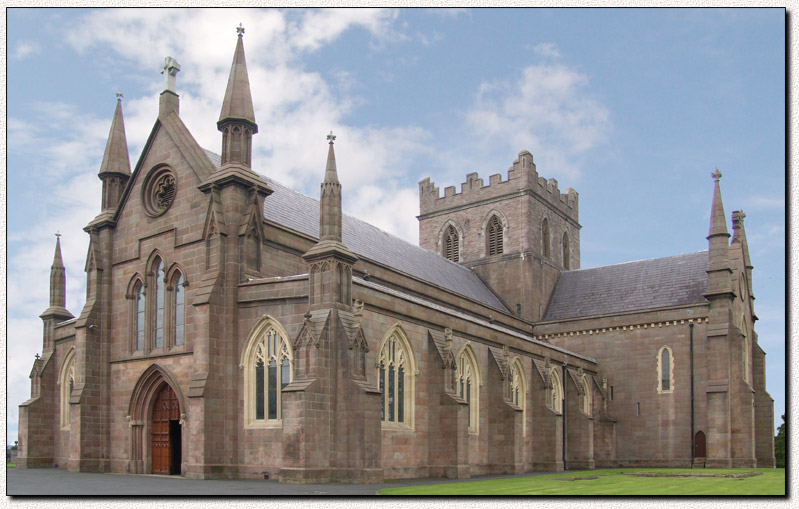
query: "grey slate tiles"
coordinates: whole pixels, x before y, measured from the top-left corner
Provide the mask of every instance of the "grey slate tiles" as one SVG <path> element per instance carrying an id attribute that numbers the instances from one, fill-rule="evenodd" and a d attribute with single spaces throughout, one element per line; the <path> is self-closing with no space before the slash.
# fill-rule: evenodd
<path id="1" fill-rule="evenodd" d="M 690 254 L 563 272 L 554 291 L 544 321 L 584 317 L 702 303 L 706 302 L 703 294 L 707 289 L 708 279 L 706 271 L 708 266 L 708 251 Z"/>

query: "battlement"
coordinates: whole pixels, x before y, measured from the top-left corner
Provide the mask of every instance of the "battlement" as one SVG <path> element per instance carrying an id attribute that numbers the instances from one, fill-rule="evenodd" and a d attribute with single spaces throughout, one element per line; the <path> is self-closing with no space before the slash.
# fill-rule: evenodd
<path id="1" fill-rule="evenodd" d="M 454 186 L 446 187 L 442 198 L 439 188 L 427 177 L 419 182 L 420 206 L 420 215 L 422 216 L 476 203 L 480 201 L 520 192 L 529 191 L 548 202 L 555 208 L 577 221 L 578 217 L 578 194 L 573 188 L 568 188 L 565 193 L 561 193 L 556 178 L 548 179 L 538 176 L 532 154 L 526 150 L 521 152 L 508 170 L 507 180 L 503 181 L 500 173 L 490 175 L 488 185 L 484 185 L 483 179 L 478 177 L 478 173 L 474 172 L 466 175 L 466 181 L 461 184 L 459 193 Z"/>

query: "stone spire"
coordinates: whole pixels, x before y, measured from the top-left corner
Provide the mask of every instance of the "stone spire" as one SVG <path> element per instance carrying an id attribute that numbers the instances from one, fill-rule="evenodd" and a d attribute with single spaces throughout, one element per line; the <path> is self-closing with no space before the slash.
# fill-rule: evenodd
<path id="1" fill-rule="evenodd" d="M 729 277 L 732 272 L 730 266 L 728 240 L 730 236 L 727 229 L 719 182 L 722 175 L 717 167 L 715 171 L 711 176 L 714 180 L 714 193 L 711 213 L 710 230 L 707 238 L 709 243 L 709 263 L 707 272 L 709 279 L 706 297 L 717 295 L 727 294 L 731 292 Z"/>
<path id="2" fill-rule="evenodd" d="M 729 234 L 727 229 L 720 188 L 719 181 L 722 176 L 721 172 L 716 168 L 714 173 L 710 174 L 715 183 L 713 200 L 711 212 L 711 219 L 710 230 L 708 239 L 717 236 L 722 236 L 729 239 Z"/>
<path id="3" fill-rule="evenodd" d="M 251 138 L 258 130 L 255 119 L 243 44 L 243 37 L 244 29 L 241 25 L 237 28 L 238 38 L 228 82 L 217 127 L 223 134 L 223 141 L 221 161 L 222 165 L 234 163 L 249 168 L 251 164 Z"/>
<path id="4" fill-rule="evenodd" d="M 60 243 L 60 234 L 56 234 L 57 240 L 53 261 L 50 272 L 50 305 L 40 316 L 42 319 L 55 318 L 57 322 L 73 318 L 73 315 L 65 309 L 66 297 L 65 292 L 66 288 L 65 269 L 62 259 Z"/>
<path id="5" fill-rule="evenodd" d="M 335 135 L 331 131 L 327 138 L 329 142 L 329 147 L 324 180 L 321 185 L 320 214 L 320 240 L 328 240 L 341 242 L 342 238 L 342 212 L 341 185 L 338 180 L 334 148 Z"/>
<path id="6" fill-rule="evenodd" d="M 116 209 L 124 188 L 131 174 L 129 156 L 121 104 L 122 94 L 118 93 L 116 107 L 109 134 L 103 158 L 98 175 L 103 182 L 102 199 L 102 211 Z"/>
<path id="7" fill-rule="evenodd" d="M 741 210 L 737 210 L 732 213 L 733 234 L 732 241 L 733 244 L 737 243 L 741 246 L 745 270 L 747 285 L 747 289 L 750 300 L 750 304 L 753 304 L 754 299 L 752 283 L 752 267 L 744 225 L 744 219 L 747 215 Z"/>
<path id="8" fill-rule="evenodd" d="M 321 185 L 319 242 L 302 256 L 310 266 L 309 271 L 312 289 L 310 298 L 311 310 L 335 304 L 345 306 L 341 309 L 351 309 L 352 266 L 358 259 L 342 242 L 342 200 L 341 185 L 338 180 L 333 143 L 336 137 L 331 132 L 327 137 L 329 144 L 328 155 L 324 179 Z M 334 271 L 333 266 L 341 266 L 343 271 L 333 274 L 323 274 L 315 269 Z M 324 292 L 316 292 L 315 288 L 323 288 L 316 283 L 323 280 L 334 283 L 326 285 Z"/>

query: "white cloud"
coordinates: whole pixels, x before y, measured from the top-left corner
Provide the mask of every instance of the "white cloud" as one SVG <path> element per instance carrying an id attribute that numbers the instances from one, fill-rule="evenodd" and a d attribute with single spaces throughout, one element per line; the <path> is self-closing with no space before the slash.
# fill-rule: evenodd
<path id="1" fill-rule="evenodd" d="M 412 211 L 417 205 L 415 189 L 404 189 L 399 183 L 410 169 L 401 163 L 422 149 L 427 132 L 416 127 L 355 127 L 343 120 L 359 97 L 350 97 L 352 78 L 339 72 L 329 84 L 320 74 L 305 70 L 300 56 L 317 50 L 353 28 L 366 30 L 379 45 L 405 37 L 392 26 L 397 11 L 369 10 L 337 10 L 329 11 L 110 9 L 89 12 L 76 26 L 67 27 L 66 42 L 82 53 L 96 52 L 111 70 L 121 58 L 150 73 L 150 83 L 145 94 L 137 96 L 122 89 L 125 124 L 132 170 L 156 120 L 162 80 L 158 69 L 166 55 L 174 56 L 183 66 L 177 82 L 182 119 L 202 147 L 218 152 L 222 140 L 216 126 L 235 44 L 235 27 L 241 22 L 245 27 L 245 48 L 259 134 L 254 139 L 253 168 L 315 197 L 323 174 L 327 149 L 325 136 L 331 129 L 338 135 L 337 152 L 347 211 L 415 243 L 417 225 L 412 215 L 402 218 L 392 212 L 398 207 Z M 8 389 L 9 432 L 16 432 L 17 405 L 29 397 L 29 374 L 34 353 L 41 350 L 41 323 L 37 316 L 48 306 L 49 272 L 55 241 L 52 234 L 60 230 L 67 277 L 67 308 L 77 316 L 85 300 L 85 258 L 89 238 L 81 229 L 98 214 L 101 183 L 97 176 L 115 105 L 113 96 L 108 98 L 108 114 L 99 119 L 82 111 L 75 105 L 53 101 L 35 105 L 33 119 L 8 119 L 9 139 L 13 151 L 26 156 L 38 166 L 29 172 L 39 188 L 49 189 L 47 199 L 27 212 L 37 217 L 35 230 L 7 232 L 12 254 L 8 266 Z M 375 183 L 384 178 L 387 187 Z"/>
<path id="2" fill-rule="evenodd" d="M 11 55 L 13 59 L 18 60 L 22 60 L 32 55 L 36 54 L 40 52 L 40 48 L 38 44 L 25 41 L 21 41 L 16 47 Z"/>
<path id="3" fill-rule="evenodd" d="M 559 59 L 561 55 L 555 43 L 540 43 L 530 47 L 535 54 L 543 58 L 554 59 Z"/>
<path id="4" fill-rule="evenodd" d="M 482 84 L 477 94 L 474 105 L 466 115 L 467 121 L 477 142 L 483 146 L 498 147 L 514 153 L 525 148 L 533 153 L 537 163 L 543 160 L 546 174 L 568 176 L 572 183 L 578 179 L 586 154 L 606 142 L 611 125 L 609 110 L 590 96 L 587 77 L 563 64 L 535 64 L 524 69 L 520 77 L 514 82 L 498 81 Z M 547 152 L 536 152 L 545 147 Z"/>

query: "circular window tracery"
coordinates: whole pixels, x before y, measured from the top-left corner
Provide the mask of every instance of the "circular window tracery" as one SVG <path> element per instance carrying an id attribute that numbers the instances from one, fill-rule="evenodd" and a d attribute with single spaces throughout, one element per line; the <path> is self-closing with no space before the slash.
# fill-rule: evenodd
<path id="1" fill-rule="evenodd" d="M 151 172 L 148 176 L 144 184 L 142 194 L 142 200 L 146 213 L 152 217 L 156 217 L 161 215 L 166 212 L 173 203 L 176 193 L 177 184 L 175 176 L 171 169 L 167 167 L 161 167 Z"/>

